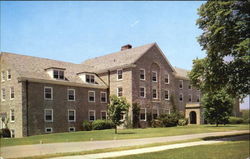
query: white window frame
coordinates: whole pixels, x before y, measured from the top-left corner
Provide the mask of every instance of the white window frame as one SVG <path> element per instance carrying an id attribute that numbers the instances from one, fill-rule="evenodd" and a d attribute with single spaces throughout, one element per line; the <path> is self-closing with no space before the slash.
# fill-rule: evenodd
<path id="1" fill-rule="evenodd" d="M 170 84 L 170 78 L 169 73 L 166 73 L 164 79 L 165 85 L 166 84 Z M 167 75 L 168 82 L 165 82 L 166 81 L 166 77 Z"/>
<path id="2" fill-rule="evenodd" d="M 53 128 L 51 127 L 45 127 L 45 133 L 49 133 L 53 133 Z M 47 131 L 47 129 L 51 129 L 51 131 L 49 131 L 51 132 Z"/>
<path id="3" fill-rule="evenodd" d="M 145 108 L 141 108 L 140 109 L 140 121 L 147 121 L 147 109 Z M 145 119 L 141 119 L 141 110 L 143 110 L 144 109 L 145 117 Z"/>
<path id="4" fill-rule="evenodd" d="M 11 136 L 11 138 L 15 138 L 15 130 L 13 129 L 10 130 Z"/>
<path id="5" fill-rule="evenodd" d="M 142 69 L 142 67 L 139 71 L 139 76 L 140 80 L 141 80 L 145 81 L 146 79 L 146 75 L 145 71 L 146 73 L 145 69 Z M 141 78 L 141 71 L 143 71 L 144 77 L 144 79 Z"/>
<path id="6" fill-rule="evenodd" d="M 122 97 L 123 96 L 123 87 L 119 87 L 121 86 L 117 87 L 117 97 Z M 119 88 L 121 88 L 122 90 L 121 94 L 122 92 L 122 96 L 119 96 Z"/>
<path id="7" fill-rule="evenodd" d="M 151 78 L 152 82 L 158 82 L 158 75 L 157 71 L 152 71 L 152 80 Z M 153 76 L 154 72 L 156 75 L 156 81 L 153 81 Z"/>
<path id="8" fill-rule="evenodd" d="M 103 110 L 100 112 L 101 121 L 102 120 L 107 120 L 107 111 Z M 102 113 L 105 113 L 106 115 L 106 119 L 102 119 Z"/>
<path id="9" fill-rule="evenodd" d="M 75 101 L 75 97 L 76 99 L 75 94 L 75 89 L 67 89 L 67 97 L 68 101 Z M 69 99 L 69 91 L 73 91 L 74 99 L 72 100 L 73 99 Z"/>
<path id="10" fill-rule="evenodd" d="M 76 120 L 76 110 L 74 109 L 68 109 L 68 118 L 68 122 L 75 122 Z M 70 114 L 69 113 L 71 111 L 75 112 L 74 113 L 74 120 L 70 120 L 69 117 Z"/>
<path id="11" fill-rule="evenodd" d="M 192 94 L 189 94 L 188 97 L 188 102 L 192 102 Z M 189 100 L 190 98 L 191 96 L 191 101 Z"/>
<path id="12" fill-rule="evenodd" d="M 75 132 L 75 127 L 69 127 L 68 130 L 70 132 Z M 69 130 L 72 129 L 73 129 L 73 131 Z"/>
<path id="13" fill-rule="evenodd" d="M 165 111 L 167 114 L 171 114 L 171 113 L 170 109 L 166 109 Z"/>
<path id="14" fill-rule="evenodd" d="M 170 97 L 169 90 L 167 90 L 164 91 L 164 99 L 168 101 L 170 100 Z M 166 92 L 167 91 L 168 95 L 168 98 L 167 99 L 165 98 L 166 94 L 165 95 Z"/>
<path id="15" fill-rule="evenodd" d="M 53 122 L 53 115 L 53 109 L 44 109 L 44 122 Z M 46 111 L 48 110 L 52 111 L 51 115 L 52 117 L 51 116 L 52 119 L 50 120 L 46 120 Z"/>
<path id="16" fill-rule="evenodd" d="M 100 102 L 103 103 L 107 103 L 107 92 L 105 92 L 101 91 L 100 94 Z M 102 94 L 105 94 L 105 101 L 102 101 Z"/>
<path id="17" fill-rule="evenodd" d="M 14 109 L 11 109 L 10 112 L 10 122 L 13 122 L 11 123 L 15 122 L 15 113 Z M 14 120 L 12 120 L 12 116 L 14 116 Z"/>
<path id="18" fill-rule="evenodd" d="M 95 91 L 91 91 L 93 90 L 89 91 L 88 92 L 88 102 L 93 102 L 91 103 L 95 102 L 96 97 L 95 96 Z M 90 101 L 90 97 L 89 93 L 92 93 L 90 92 L 94 93 L 94 101 Z"/>
<path id="19" fill-rule="evenodd" d="M 45 86 L 44 89 L 44 100 L 53 100 L 53 87 L 51 87 Z M 51 89 L 51 98 L 46 98 L 46 94 L 45 89 Z"/>
<path id="20" fill-rule="evenodd" d="M 180 80 L 178 81 L 181 82 L 182 87 L 180 88 L 180 83 L 179 84 L 179 89 L 181 89 L 183 89 L 184 85 L 184 84 L 183 80 Z"/>
<path id="21" fill-rule="evenodd" d="M 4 82 L 5 80 L 5 71 L 1 71 L 1 81 Z"/>
<path id="22" fill-rule="evenodd" d="M 3 88 L 1 90 L 1 101 L 5 101 L 6 99 L 6 90 L 7 89 Z M 3 94 L 3 92 L 4 92 L 4 93 Z"/>
<path id="23" fill-rule="evenodd" d="M 9 68 L 7 71 L 7 80 L 11 80 L 12 76 L 11 74 L 11 70 Z M 9 77 L 10 74 L 10 79 Z"/>
<path id="24" fill-rule="evenodd" d="M 139 90 L 140 88 L 139 93 L 141 98 L 146 98 L 146 87 L 140 87 Z M 141 88 L 145 89 L 144 90 L 144 96 L 141 96 Z"/>
<path id="25" fill-rule="evenodd" d="M 158 99 L 158 89 L 153 88 L 152 90 L 152 99 Z M 153 95 L 154 91 L 153 90 L 157 90 L 156 91 L 156 98 L 153 97 Z"/>
<path id="26" fill-rule="evenodd" d="M 65 71 L 63 70 L 57 69 L 53 69 L 52 71 L 53 79 L 60 80 L 65 80 Z M 58 78 L 55 78 L 54 75 L 54 71 L 58 71 Z M 63 79 L 60 78 L 60 72 L 63 72 Z"/>
<path id="27" fill-rule="evenodd" d="M 10 100 L 13 100 L 15 97 L 15 92 L 14 87 L 10 87 Z M 13 90 L 14 97 L 12 98 L 11 96 L 12 92 L 12 88 Z"/>
<path id="28" fill-rule="evenodd" d="M 117 80 L 122 80 L 123 80 L 123 74 L 123 69 L 117 69 Z M 120 79 L 119 78 L 119 71 L 121 71 L 121 76 L 122 78 Z"/>
<path id="29" fill-rule="evenodd" d="M 96 111 L 94 110 L 89 110 L 88 113 L 88 120 L 91 121 L 95 121 L 96 119 Z M 90 120 L 90 113 L 93 112 L 94 112 L 94 120 Z"/>
<path id="30" fill-rule="evenodd" d="M 95 75 L 91 74 L 86 74 L 85 77 L 85 82 L 90 84 L 95 84 Z M 87 76 L 89 76 L 89 80 L 91 80 L 88 82 L 87 81 Z M 91 82 L 92 77 L 93 78 L 93 82 Z"/>
<path id="31" fill-rule="evenodd" d="M 183 94 L 184 93 L 180 93 L 179 96 L 179 101 L 182 102 L 183 102 L 184 99 Z M 180 100 L 180 96 L 182 96 L 182 100 Z"/>

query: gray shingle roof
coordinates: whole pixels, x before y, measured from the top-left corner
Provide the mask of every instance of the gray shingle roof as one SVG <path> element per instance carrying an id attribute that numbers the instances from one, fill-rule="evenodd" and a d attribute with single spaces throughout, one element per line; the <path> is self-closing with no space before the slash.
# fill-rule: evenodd
<path id="1" fill-rule="evenodd" d="M 176 72 L 175 76 L 176 74 L 176 77 L 188 79 L 188 73 L 191 71 L 187 70 L 181 68 L 175 67 L 174 68 Z"/>

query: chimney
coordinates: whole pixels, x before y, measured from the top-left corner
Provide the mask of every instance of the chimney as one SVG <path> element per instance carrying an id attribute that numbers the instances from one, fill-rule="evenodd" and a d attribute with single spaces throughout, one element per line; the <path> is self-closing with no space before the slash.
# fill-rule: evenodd
<path id="1" fill-rule="evenodd" d="M 133 48 L 132 47 L 132 45 L 128 44 L 126 45 L 125 45 L 121 47 L 121 51 L 125 50 Z"/>

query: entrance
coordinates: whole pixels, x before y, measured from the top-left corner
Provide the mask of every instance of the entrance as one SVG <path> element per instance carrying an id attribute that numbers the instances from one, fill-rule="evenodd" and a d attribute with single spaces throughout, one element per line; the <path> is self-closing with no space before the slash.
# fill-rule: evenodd
<path id="1" fill-rule="evenodd" d="M 190 119 L 190 124 L 197 124 L 197 119 L 196 121 L 197 116 L 196 118 L 196 112 L 195 111 L 191 111 L 189 115 Z"/>

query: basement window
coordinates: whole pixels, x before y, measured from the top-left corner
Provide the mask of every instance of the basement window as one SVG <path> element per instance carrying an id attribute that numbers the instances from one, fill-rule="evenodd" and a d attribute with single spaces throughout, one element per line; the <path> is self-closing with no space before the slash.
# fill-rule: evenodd
<path id="1" fill-rule="evenodd" d="M 50 127 L 46 127 L 45 129 L 45 133 L 52 133 L 53 131 L 54 130 Z"/>

